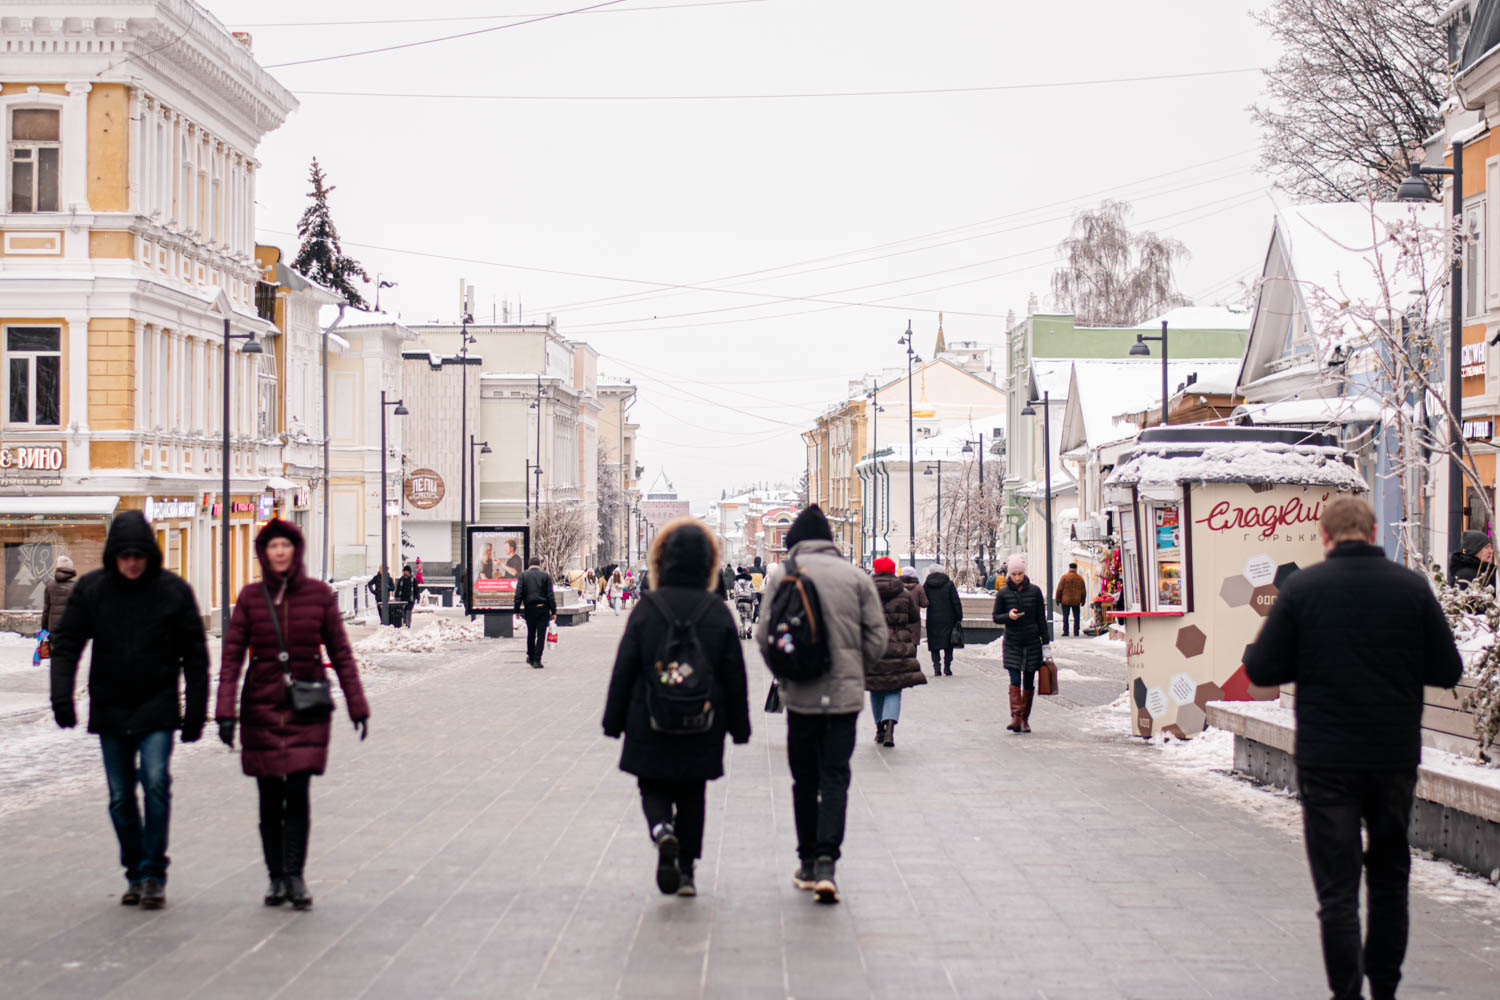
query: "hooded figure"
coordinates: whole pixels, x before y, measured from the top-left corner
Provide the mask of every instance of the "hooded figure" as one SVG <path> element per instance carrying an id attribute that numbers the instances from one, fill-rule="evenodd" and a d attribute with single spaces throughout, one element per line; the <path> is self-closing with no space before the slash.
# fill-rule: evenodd
<path id="1" fill-rule="evenodd" d="M 76 572 L 73 562 L 67 555 L 58 555 L 55 561 L 53 579 L 45 585 L 42 618 L 42 627 L 51 634 L 55 633 L 61 621 L 68 598 L 74 589 Z"/>
<path id="2" fill-rule="evenodd" d="M 1493 562 L 1493 550 L 1490 538 L 1483 532 L 1468 529 L 1461 534 L 1459 551 L 1450 556 L 1449 577 L 1450 584 L 1466 583 L 1471 591 L 1492 587 L 1496 577 L 1496 568 Z"/>
<path id="3" fill-rule="evenodd" d="M 718 543 L 695 518 L 681 518 L 666 524 L 650 546 L 648 574 L 656 585 L 644 595 L 630 615 L 617 652 L 603 716 L 603 730 L 608 737 L 625 736 L 619 768 L 637 777 L 648 830 L 657 849 L 657 884 L 662 892 L 695 895 L 694 863 L 701 854 L 705 806 L 705 783 L 723 775 L 723 741 L 726 733 L 738 744 L 748 743 L 751 733 L 745 666 L 737 627 L 725 604 L 712 593 L 718 570 Z M 653 725 L 648 688 L 663 682 L 658 661 L 676 621 L 690 625 L 703 656 L 699 665 L 713 674 L 706 685 L 714 710 L 709 730 L 692 734 L 659 732 Z"/>
<path id="4" fill-rule="evenodd" d="M 308 837 L 310 778 L 326 769 L 331 717 L 308 718 L 293 712 L 285 676 L 302 681 L 327 681 L 321 650 L 326 649 L 340 684 L 350 719 L 364 739 L 370 714 L 335 594 L 326 583 L 306 576 L 303 537 L 295 525 L 274 518 L 259 533 L 254 542 L 263 580 L 248 584 L 239 592 L 224 640 L 216 710 L 221 739 L 232 748 L 237 718 L 241 729 L 242 772 L 257 779 L 260 794 L 262 847 L 272 883 L 264 901 L 273 906 L 290 899 L 299 910 L 313 903 L 302 878 Z"/>
<path id="5" fill-rule="evenodd" d="M 951 676 L 956 630 L 960 628 L 964 617 L 962 603 L 955 585 L 942 566 L 932 566 L 922 586 L 928 603 L 927 618 L 927 645 L 932 658 L 934 676 L 944 674 Z M 941 652 L 943 660 L 940 668 L 939 658 Z"/>
<path id="6" fill-rule="evenodd" d="M 52 638 L 51 695 L 55 720 L 63 729 L 75 726 L 74 689 L 78 660 L 86 644 L 91 643 L 89 731 L 99 735 L 110 796 L 110 811 L 129 885 L 120 902 L 152 909 L 165 905 L 172 731 L 181 728 L 183 743 L 199 740 L 205 721 L 208 687 L 206 635 L 192 591 L 183 579 L 162 568 L 162 557 L 151 526 L 140 511 L 124 511 L 110 525 L 103 552 L 103 567 L 79 577 Z M 136 795 L 137 783 L 143 788 L 144 823 Z M 185 705 L 179 707 L 179 682 L 185 689 Z"/>

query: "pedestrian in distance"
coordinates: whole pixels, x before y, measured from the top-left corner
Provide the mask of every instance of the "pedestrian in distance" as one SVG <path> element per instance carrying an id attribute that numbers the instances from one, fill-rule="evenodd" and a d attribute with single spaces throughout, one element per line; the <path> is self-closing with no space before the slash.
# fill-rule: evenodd
<path id="1" fill-rule="evenodd" d="M 656 882 L 661 893 L 696 896 L 695 863 L 702 855 L 706 782 L 723 776 L 723 737 L 744 745 L 751 735 L 746 673 L 738 631 L 726 606 L 711 590 L 717 580 L 718 543 L 695 518 L 679 518 L 662 527 L 648 553 L 650 578 L 656 582 L 631 613 L 619 645 L 605 705 L 602 729 L 610 738 L 625 737 L 619 768 L 637 777 L 648 832 L 657 851 Z"/>
<path id="2" fill-rule="evenodd" d="M 897 578 L 893 559 L 882 557 L 874 561 L 874 586 L 880 598 L 888 635 L 884 651 L 878 662 L 866 670 L 865 681 L 876 723 L 875 742 L 887 748 L 894 748 L 894 731 L 899 719 L 903 689 L 928 683 L 917 656 L 920 641 L 921 621 L 917 600 L 904 575 Z"/>
<path id="3" fill-rule="evenodd" d="M 779 680 L 779 697 L 787 712 L 787 754 L 791 774 L 798 863 L 792 882 L 800 889 L 812 890 L 819 903 L 837 903 L 840 898 L 835 875 L 845 831 L 851 757 L 856 739 L 858 714 L 863 706 L 866 673 L 877 666 L 886 649 L 887 629 L 881 600 L 869 575 L 845 559 L 833 539 L 831 526 L 816 503 L 800 512 L 786 534 L 787 555 L 765 582 L 772 596 L 791 566 L 816 588 L 831 663 L 827 673 L 803 682 Z M 754 635 L 763 657 L 771 643 L 769 614 L 758 622 Z"/>
<path id="4" fill-rule="evenodd" d="M 395 590 L 395 600 L 401 602 L 400 612 L 398 623 L 406 627 L 411 628 L 413 611 L 417 596 L 417 586 L 414 573 L 410 566 L 404 566 L 402 576 L 396 581 Z"/>
<path id="5" fill-rule="evenodd" d="M 367 736 L 370 713 L 334 590 L 305 573 L 305 542 L 297 526 L 274 517 L 256 536 L 255 548 L 262 579 L 244 586 L 237 597 L 223 644 L 215 715 L 222 743 L 233 749 L 238 722 L 242 773 L 256 779 L 259 801 L 259 831 L 269 882 L 263 902 L 268 907 L 290 902 L 297 911 L 314 905 L 304 877 L 310 829 L 310 782 L 326 771 L 333 705 L 329 696 L 325 710 L 298 712 L 292 702 L 292 682 L 328 684 L 321 649 L 326 649 L 344 697 L 348 715 L 362 742 Z"/>
<path id="6" fill-rule="evenodd" d="M 922 587 L 917 571 L 913 566 L 901 567 L 899 576 L 903 586 L 909 594 L 911 594 L 920 611 L 926 611 L 930 605 L 925 592 Z"/>
<path id="7" fill-rule="evenodd" d="M 68 599 L 76 584 L 76 569 L 71 558 L 65 554 L 57 556 L 54 565 L 53 578 L 47 582 L 44 588 L 42 618 L 42 626 L 49 634 L 54 634 L 61 622 Z"/>
<path id="8" fill-rule="evenodd" d="M 1449 624 L 1427 580 L 1390 560 L 1375 542 L 1376 518 L 1367 502 L 1343 496 L 1325 505 L 1318 525 L 1327 559 L 1287 578 L 1256 640 L 1246 651 L 1245 666 L 1251 682 L 1265 687 L 1296 684 L 1296 762 L 1306 850 L 1318 900 L 1325 971 L 1335 1000 L 1355 1000 L 1368 977 L 1373 1000 L 1395 998 L 1408 938 L 1409 825 L 1420 756 L 1424 685 L 1451 688 L 1460 680 L 1462 665 Z M 1359 909 L 1361 866 L 1366 874 L 1368 928 L 1362 948 Z"/>
<path id="9" fill-rule="evenodd" d="M 387 620 L 387 608 L 389 603 L 396 600 L 395 587 L 395 582 L 388 571 L 378 569 L 367 583 L 367 590 L 372 596 L 378 619 L 384 624 L 398 626 L 402 623 L 395 615 L 393 611 L 389 613 L 389 620 Z M 385 586 L 384 599 L 386 606 L 382 606 L 381 580 L 384 575 Z"/>
<path id="10" fill-rule="evenodd" d="M 623 601 L 624 579 L 618 567 L 610 575 L 606 588 L 606 594 L 609 605 L 618 617 Z"/>
<path id="11" fill-rule="evenodd" d="M 1035 695 L 1035 677 L 1043 662 L 1043 647 L 1050 639 L 1044 593 L 1027 577 L 1025 556 L 1018 553 L 1008 557 L 1005 585 L 998 590 L 992 612 L 992 620 L 1005 628 L 1002 647 L 1003 661 L 1010 678 L 1009 695 L 1012 718 L 1006 730 L 1018 733 L 1031 733 L 1029 721 Z"/>
<path id="12" fill-rule="evenodd" d="M 546 635 L 549 624 L 556 616 L 556 603 L 553 580 L 541 566 L 541 558 L 532 555 L 527 568 L 522 574 L 515 591 L 514 606 L 515 613 L 523 615 L 527 628 L 527 663 L 538 670 L 543 667 L 542 659 L 546 643 Z"/>
<path id="13" fill-rule="evenodd" d="M 957 588 L 942 566 L 935 565 L 930 570 L 921 588 L 928 602 L 926 625 L 927 644 L 932 660 L 934 677 L 945 674 L 951 677 L 956 635 L 962 626 L 963 609 Z"/>
<path id="14" fill-rule="evenodd" d="M 1071 615 L 1073 637 L 1081 636 L 1081 610 L 1087 599 L 1087 585 L 1084 579 L 1077 571 L 1077 562 L 1069 563 L 1068 571 L 1059 579 L 1054 596 L 1057 603 L 1062 609 L 1063 637 L 1069 636 L 1069 623 Z"/>
<path id="15" fill-rule="evenodd" d="M 75 727 L 74 687 L 78 661 L 86 645 L 92 642 L 88 731 L 99 736 L 110 801 L 109 812 L 117 837 L 127 885 L 120 903 L 154 910 L 165 906 L 171 793 L 170 760 L 175 730 L 180 729 L 183 743 L 197 742 L 205 724 L 208 690 L 208 652 L 203 624 L 192 592 L 185 580 L 162 568 L 162 556 L 150 524 L 140 511 L 125 511 L 113 518 L 103 549 L 103 567 L 78 578 L 52 640 L 51 699 L 55 721 L 62 729 Z M 145 817 L 135 793 L 141 786 Z M 179 681 L 183 684 L 184 702 L 179 705 Z"/>
<path id="16" fill-rule="evenodd" d="M 1469 530 L 1462 532 L 1459 551 L 1453 553 L 1450 558 L 1448 579 L 1451 585 L 1464 584 L 1470 592 L 1494 589 L 1496 578 L 1496 570 L 1493 557 L 1493 546 L 1490 539 L 1484 532 Z"/>

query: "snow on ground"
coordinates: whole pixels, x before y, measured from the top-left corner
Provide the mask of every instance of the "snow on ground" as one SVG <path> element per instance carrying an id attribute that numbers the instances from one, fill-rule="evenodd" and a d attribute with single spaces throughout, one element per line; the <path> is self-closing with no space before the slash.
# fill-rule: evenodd
<path id="1" fill-rule="evenodd" d="M 483 638 L 483 621 L 470 622 L 448 617 L 436 617 L 422 629 L 385 627 L 354 644 L 354 651 L 361 654 L 396 652 L 405 653 L 422 653 L 435 652 L 448 642 L 472 642 Z"/>

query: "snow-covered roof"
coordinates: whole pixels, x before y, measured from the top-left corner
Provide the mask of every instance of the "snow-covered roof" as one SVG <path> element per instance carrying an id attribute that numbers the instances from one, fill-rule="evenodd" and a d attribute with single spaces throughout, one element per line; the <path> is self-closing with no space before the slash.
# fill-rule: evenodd
<path id="1" fill-rule="evenodd" d="M 1161 361 L 1155 358 L 1134 359 L 1082 359 L 1071 362 L 1072 382 L 1067 392 L 1067 408 L 1062 429 L 1061 448 L 1066 451 L 1083 444 L 1096 445 L 1117 441 L 1132 436 L 1133 432 L 1119 426 L 1121 415 L 1145 411 L 1161 400 Z M 1168 358 L 1167 369 L 1169 390 L 1184 382 L 1191 373 L 1199 377 L 1193 388 L 1203 391 L 1199 386 L 1208 378 L 1234 383 L 1241 365 L 1238 360 L 1214 360 L 1194 359 L 1175 361 Z"/>
<path id="2" fill-rule="evenodd" d="M 1388 409 L 1379 400 L 1364 396 L 1293 398 L 1266 403 L 1244 404 L 1236 407 L 1233 417 L 1245 416 L 1256 425 L 1330 426 L 1357 423 L 1371 423 L 1382 419 L 1388 415 Z"/>
<path id="3" fill-rule="evenodd" d="M 1167 320 L 1170 330 L 1224 330 L 1249 331 L 1251 316 L 1250 310 L 1220 306 L 1184 306 L 1136 325 L 1133 329 L 1150 330 L 1159 330 L 1162 321 Z"/>
<path id="4" fill-rule="evenodd" d="M 1199 482 L 1266 483 L 1304 484 L 1362 493 L 1369 487 L 1347 460 L 1347 452 L 1322 435 L 1239 428 L 1178 428 L 1148 430 L 1122 464 L 1106 479 L 1106 487 L 1164 485 Z"/>
<path id="5" fill-rule="evenodd" d="M 1070 383 L 1073 359 L 1037 359 L 1032 362 L 1032 379 L 1039 399 L 1043 393 L 1048 393 L 1051 401 L 1055 403 L 1062 403 L 1066 398 Z"/>
<path id="6" fill-rule="evenodd" d="M 965 456 L 963 449 L 968 440 L 978 440 L 979 433 L 967 426 L 925 438 L 918 438 L 914 443 L 914 451 L 917 463 L 943 461 L 960 461 L 968 457 L 977 458 L 977 451 Z M 905 463 L 908 459 L 907 443 L 904 439 L 888 446 L 883 444 L 880 450 L 879 460 L 883 463 Z M 868 467 L 873 459 L 868 453 L 855 467 Z"/>

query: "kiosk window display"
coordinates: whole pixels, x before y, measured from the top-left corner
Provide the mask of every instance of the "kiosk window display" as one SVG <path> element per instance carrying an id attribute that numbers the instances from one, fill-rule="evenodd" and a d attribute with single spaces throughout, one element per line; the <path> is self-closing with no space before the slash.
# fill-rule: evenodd
<path id="1" fill-rule="evenodd" d="M 1164 729 L 1185 738 L 1203 730 L 1207 701 L 1274 698 L 1278 692 L 1249 685 L 1242 658 L 1289 575 L 1324 557 L 1316 523 L 1327 500 L 1341 492 L 1363 493 L 1368 487 L 1334 437 L 1292 429 L 1224 427 L 1168 427 L 1143 430 L 1137 444 L 1105 482 L 1105 503 L 1116 510 L 1121 531 L 1121 575 L 1124 586 L 1124 609 L 1109 614 L 1124 623 L 1127 642 L 1127 674 L 1134 703 L 1133 731 L 1146 738 Z"/>

